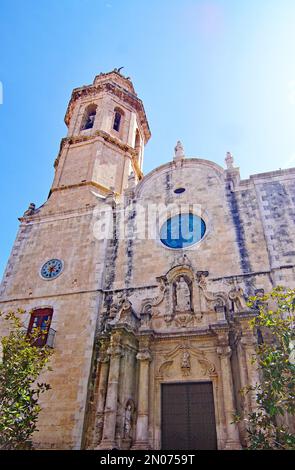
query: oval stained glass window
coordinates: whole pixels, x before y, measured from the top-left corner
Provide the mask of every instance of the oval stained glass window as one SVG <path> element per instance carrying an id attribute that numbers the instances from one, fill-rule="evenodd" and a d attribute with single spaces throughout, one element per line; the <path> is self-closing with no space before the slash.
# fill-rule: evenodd
<path id="1" fill-rule="evenodd" d="M 173 249 L 186 248 L 196 243 L 202 239 L 205 233 L 206 229 L 206 225 L 203 219 L 197 215 L 190 213 L 185 214 L 178 214 L 172 217 L 165 222 L 162 226 L 160 232 L 160 238 L 162 243 L 166 246 Z"/>

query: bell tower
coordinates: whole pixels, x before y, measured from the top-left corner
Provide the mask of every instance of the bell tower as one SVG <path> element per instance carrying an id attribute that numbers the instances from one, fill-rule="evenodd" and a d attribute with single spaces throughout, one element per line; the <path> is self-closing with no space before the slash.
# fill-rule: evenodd
<path id="1" fill-rule="evenodd" d="M 65 120 L 68 130 L 66 137 L 62 139 L 59 152 L 54 164 L 55 170 L 54 180 L 47 201 L 38 208 L 32 203 L 20 219 L 20 228 L 0 288 L 0 311 L 25 309 L 24 320 L 29 332 L 32 325 L 41 324 L 45 315 L 50 325 L 48 337 L 54 350 L 52 361 L 52 373 L 48 381 L 52 387 L 41 406 L 43 414 L 39 419 L 36 445 L 46 448 L 58 448 L 79 449 L 83 444 L 84 423 L 88 404 L 89 382 L 92 371 L 92 361 L 97 327 L 100 323 L 105 279 L 106 263 L 113 248 L 107 238 L 96 237 L 93 229 L 96 219 L 94 210 L 99 206 L 109 208 L 110 194 L 119 204 L 121 196 L 131 179 L 138 182 L 142 177 L 142 168 L 144 147 L 150 137 L 150 132 L 142 101 L 138 98 L 130 80 L 116 70 L 98 75 L 94 80 L 93 84 L 74 89 L 66 113 Z"/>
<path id="2" fill-rule="evenodd" d="M 143 177 L 142 171 L 144 147 L 151 135 L 143 104 L 137 95 L 130 79 L 123 76 L 117 68 L 109 73 L 102 73 L 95 77 L 93 84 L 74 89 L 65 116 L 65 122 L 68 128 L 67 137 L 62 140 L 59 154 L 55 162 L 55 177 L 50 193 L 60 190 L 85 186 L 93 186 L 100 194 L 104 195 L 111 191 L 120 196 L 128 183 L 128 176 L 133 172 L 137 182 Z"/>

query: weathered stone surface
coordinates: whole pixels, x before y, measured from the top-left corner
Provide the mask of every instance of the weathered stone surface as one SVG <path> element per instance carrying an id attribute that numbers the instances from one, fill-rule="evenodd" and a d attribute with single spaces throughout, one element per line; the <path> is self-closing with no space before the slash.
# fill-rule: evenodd
<path id="1" fill-rule="evenodd" d="M 25 308 L 29 319 L 31 308 L 52 307 L 54 312 L 51 327 L 56 330 L 52 369 L 45 377 L 53 387 L 44 397 L 35 442 L 37 447 L 55 449 L 102 448 L 161 448 L 161 383 L 211 381 L 213 387 L 218 448 L 239 448 L 245 444 L 245 430 L 232 424 L 231 416 L 236 410 L 249 412 L 254 406 L 253 397 L 241 398 L 239 388 L 260 379 L 250 362 L 256 340 L 248 328 L 248 321 L 254 313 L 247 309 L 246 298 L 260 289 L 268 291 L 277 283 L 295 287 L 294 267 L 295 169 L 253 175 L 247 180 L 241 180 L 231 155 L 227 153 L 227 170 L 208 160 L 184 157 L 183 147 L 178 144 L 176 158 L 143 177 L 141 172 L 144 146 L 150 135 L 142 103 L 136 96 L 131 82 L 116 71 L 96 77 L 94 84 L 74 90 L 66 117 L 68 136 L 62 142 L 60 152 L 55 164 L 55 175 L 50 197 L 43 206 L 25 213 L 1 284 L 1 310 Z M 179 204 L 190 204 L 207 225 L 204 239 L 187 249 L 170 250 L 160 242 L 159 229 L 168 216 L 164 209 L 143 233 L 144 220 L 151 205 L 170 205 L 170 217 L 179 213 Z M 43 280 L 39 274 L 41 265 L 52 257 L 64 260 L 64 269 L 59 277 L 50 281 Z M 111 238 L 94 236 L 95 225 L 101 216 L 99 210 L 110 210 L 114 224 Z M 80 130 L 86 107 L 93 103 L 98 106 L 93 128 Z M 118 108 L 124 112 L 120 133 L 112 128 L 114 112 Z M 140 133 L 140 149 L 135 144 L 136 132 Z M 125 227 L 125 238 L 120 235 L 119 226 Z M 186 189 L 178 194 L 173 191 L 178 188 Z"/>

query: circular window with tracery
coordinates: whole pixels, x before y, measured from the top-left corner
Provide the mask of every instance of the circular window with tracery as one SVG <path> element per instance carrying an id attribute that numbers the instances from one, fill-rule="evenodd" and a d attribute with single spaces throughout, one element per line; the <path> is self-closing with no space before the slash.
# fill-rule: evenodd
<path id="1" fill-rule="evenodd" d="M 162 226 L 160 232 L 160 241 L 166 246 L 173 249 L 178 249 L 190 247 L 199 241 L 204 237 L 206 230 L 206 224 L 202 218 L 192 213 L 188 213 L 184 214 L 178 214 L 168 219 Z"/>

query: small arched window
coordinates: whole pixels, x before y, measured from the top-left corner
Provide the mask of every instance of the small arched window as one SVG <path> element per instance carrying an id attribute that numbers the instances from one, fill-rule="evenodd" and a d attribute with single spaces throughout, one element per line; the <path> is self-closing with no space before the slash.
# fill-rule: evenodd
<path id="1" fill-rule="evenodd" d="M 81 130 L 91 129 L 93 127 L 96 114 L 96 112 L 97 106 L 93 104 L 87 107 L 83 118 Z"/>
<path id="2" fill-rule="evenodd" d="M 116 107 L 115 112 L 113 125 L 113 129 L 118 132 L 120 131 L 121 121 L 122 123 L 122 119 L 124 112 L 117 108 Z"/>

